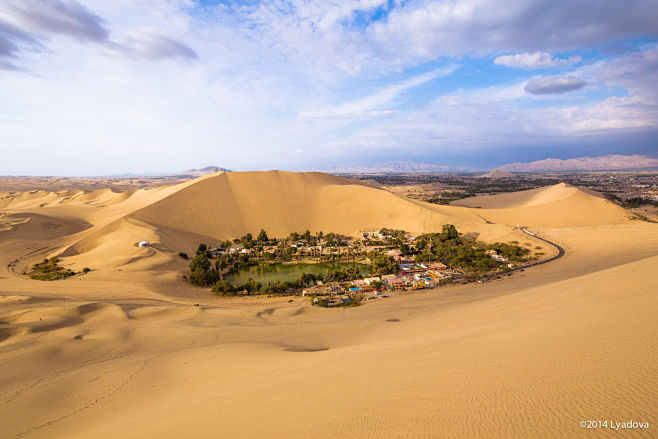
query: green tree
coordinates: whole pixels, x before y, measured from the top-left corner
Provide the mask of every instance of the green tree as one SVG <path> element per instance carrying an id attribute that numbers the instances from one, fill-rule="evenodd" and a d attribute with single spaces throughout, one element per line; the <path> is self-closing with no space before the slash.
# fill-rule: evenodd
<path id="1" fill-rule="evenodd" d="M 199 269 L 206 271 L 210 269 L 210 262 L 204 252 L 197 254 L 192 260 L 189 265 L 190 271 L 195 271 Z"/>
<path id="2" fill-rule="evenodd" d="M 263 229 L 261 229 L 258 235 L 257 240 L 259 242 L 266 242 L 269 240 L 266 231 Z"/>
<path id="3" fill-rule="evenodd" d="M 197 269 L 191 272 L 189 279 L 192 284 L 199 286 L 207 287 L 212 285 L 219 280 L 219 275 L 215 269 L 209 270 L 205 270 L 201 268 L 197 268 Z"/>
<path id="4" fill-rule="evenodd" d="M 397 273 L 399 267 L 397 263 L 394 258 L 379 252 L 373 251 L 368 256 L 371 262 L 371 273 L 378 276 Z"/>
<path id="5" fill-rule="evenodd" d="M 302 236 L 304 240 L 308 243 L 310 243 L 311 238 L 311 234 L 310 230 L 306 230 L 303 234 Z"/>
<path id="6" fill-rule="evenodd" d="M 246 290 L 250 293 L 252 293 L 256 292 L 260 289 L 262 285 L 251 278 L 249 278 L 244 284 L 238 287 L 239 290 Z"/>
<path id="7" fill-rule="evenodd" d="M 253 247 L 254 241 L 253 242 L 253 237 L 251 233 L 246 233 L 240 240 L 242 244 L 243 244 L 245 248 L 249 248 Z"/>
<path id="8" fill-rule="evenodd" d="M 235 289 L 233 285 L 229 282 L 225 280 L 220 280 L 213 285 L 211 289 L 211 293 L 222 295 L 231 296 L 235 294 Z"/>
<path id="9" fill-rule="evenodd" d="M 204 255 L 207 250 L 207 248 L 206 244 L 203 243 L 199 244 L 196 254 L 204 253 Z"/>
<path id="10" fill-rule="evenodd" d="M 337 245 L 338 242 L 335 234 L 334 233 L 330 233 L 326 235 L 326 245 L 330 247 Z"/>
<path id="11" fill-rule="evenodd" d="M 304 273 L 300 274 L 296 281 L 296 282 L 299 286 L 304 287 L 311 286 L 317 282 L 317 276 L 310 274 L 309 274 Z"/>
<path id="12" fill-rule="evenodd" d="M 450 240 L 457 239 L 459 236 L 458 232 L 454 225 L 450 224 L 446 224 L 442 226 L 442 231 L 440 235 L 440 240 L 445 242 L 446 241 Z"/>
<path id="13" fill-rule="evenodd" d="M 205 253 L 198 253 L 192 260 L 189 265 L 191 272 L 189 279 L 192 284 L 200 286 L 210 286 L 219 280 L 218 269 L 211 269 L 211 264 Z"/>

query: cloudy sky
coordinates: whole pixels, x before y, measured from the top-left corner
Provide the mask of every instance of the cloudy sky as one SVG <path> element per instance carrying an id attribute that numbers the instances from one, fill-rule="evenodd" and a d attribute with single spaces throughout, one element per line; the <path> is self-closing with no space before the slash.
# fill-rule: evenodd
<path id="1" fill-rule="evenodd" d="M 238 170 L 261 169 L 309 169 L 337 164 L 410 160 L 431 163 L 489 167 L 509 162 L 610 154 L 658 153 L 658 3 L 654 0 L 445 0 L 274 0 L 270 1 L 112 0 L 0 0 L 0 174 L 79 175 L 173 171 L 213 164 Z"/>

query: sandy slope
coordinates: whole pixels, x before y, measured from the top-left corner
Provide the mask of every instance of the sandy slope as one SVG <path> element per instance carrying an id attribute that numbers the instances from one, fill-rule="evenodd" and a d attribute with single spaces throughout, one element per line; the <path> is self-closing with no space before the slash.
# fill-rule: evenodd
<path id="1" fill-rule="evenodd" d="M 3 209 L 0 232 L 0 399 L 0 437 L 69 438 L 146 437 L 491 437 L 510 438 L 549 437 L 652 437 L 656 427 L 658 330 L 655 269 L 658 264 L 658 226 L 625 219 L 590 194 L 562 186 L 530 194 L 518 194 L 515 207 L 490 209 L 442 208 L 390 196 L 388 192 L 317 174 L 270 173 L 225 178 L 218 174 L 180 187 L 168 187 L 148 195 L 93 194 L 82 202 L 59 203 L 47 193 L 21 199 L 21 209 Z M 311 308 L 306 301 L 270 298 L 228 300 L 211 297 L 203 290 L 188 290 L 172 275 L 182 264 L 169 257 L 174 248 L 207 233 L 219 238 L 225 230 L 239 230 L 238 217 L 253 227 L 259 219 L 274 227 L 328 227 L 315 215 L 321 200 L 341 200 L 348 197 L 358 206 L 378 200 L 394 205 L 393 214 L 381 209 L 361 220 L 409 221 L 412 227 L 434 227 L 446 218 L 492 235 L 510 233 L 518 215 L 536 219 L 540 208 L 554 225 L 531 228 L 567 249 L 566 257 L 507 279 L 482 285 L 447 287 L 384 300 L 354 309 L 334 310 Z M 108 266 L 81 277 L 46 283 L 22 279 L 7 268 L 9 262 L 27 255 L 26 260 L 64 249 L 71 252 L 64 260 L 107 258 Z M 583 431 L 577 424 L 583 419 L 650 421 L 650 432 Z M 149 231 L 157 245 L 153 250 L 122 246 Z M 355 216 L 328 213 L 327 224 L 351 230 Z M 176 207 L 182 203 L 202 213 L 176 222 Z M 286 206 L 286 210 L 266 218 L 267 206 Z M 495 210 L 508 224 L 486 224 Z M 287 212 L 300 205 L 297 216 Z"/>
<path id="2" fill-rule="evenodd" d="M 406 226 L 406 230 L 417 232 L 435 230 L 445 223 L 451 222 L 457 225 L 483 223 L 480 219 L 470 213 L 453 209 L 433 210 L 394 195 L 388 191 L 348 179 L 317 173 L 272 172 L 226 173 L 214 175 L 175 193 L 132 214 L 136 218 L 154 224 L 172 227 L 222 239 L 238 236 L 264 228 L 274 236 L 286 236 L 293 231 L 302 232 L 307 229 L 314 232 L 322 230 L 353 236 L 363 229 Z"/>
<path id="3" fill-rule="evenodd" d="M 477 207 L 480 215 L 487 220 L 495 223 L 514 224 L 545 227 L 560 227 L 581 226 L 624 223 L 629 221 L 630 214 L 622 208 L 607 200 L 595 192 L 585 190 L 563 183 L 555 185 L 526 191 L 474 197 L 453 202 L 455 206 Z"/>

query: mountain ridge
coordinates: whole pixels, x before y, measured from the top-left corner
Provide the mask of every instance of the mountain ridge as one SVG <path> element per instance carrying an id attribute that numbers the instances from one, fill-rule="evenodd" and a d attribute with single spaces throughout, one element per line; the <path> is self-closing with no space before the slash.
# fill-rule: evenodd
<path id="1" fill-rule="evenodd" d="M 610 154 L 610 155 L 595 157 L 582 157 L 562 160 L 562 159 L 551 158 L 525 163 L 518 162 L 504 165 L 497 168 L 499 170 L 509 172 L 527 172 L 550 171 L 599 171 L 622 170 L 643 170 L 658 169 L 658 158 L 654 158 L 641 155 L 620 155 Z"/>

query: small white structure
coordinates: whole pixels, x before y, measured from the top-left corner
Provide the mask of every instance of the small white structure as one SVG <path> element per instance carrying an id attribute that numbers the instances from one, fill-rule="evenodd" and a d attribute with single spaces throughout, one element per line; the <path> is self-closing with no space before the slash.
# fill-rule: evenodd
<path id="1" fill-rule="evenodd" d="M 369 278 L 364 278 L 363 281 L 365 284 L 369 285 L 373 282 L 377 281 L 378 282 L 380 281 L 380 277 L 367 277 Z"/>
<path id="2" fill-rule="evenodd" d="M 493 249 L 491 250 L 487 250 L 486 253 L 487 254 L 492 258 L 500 262 L 507 263 L 508 261 L 508 259 L 502 256 L 498 255 L 498 254 L 495 249 L 494 251 Z"/>
<path id="3" fill-rule="evenodd" d="M 151 243 L 148 241 L 140 241 L 138 244 L 139 247 L 151 247 Z"/>

